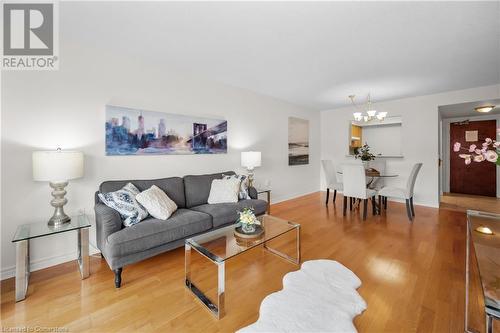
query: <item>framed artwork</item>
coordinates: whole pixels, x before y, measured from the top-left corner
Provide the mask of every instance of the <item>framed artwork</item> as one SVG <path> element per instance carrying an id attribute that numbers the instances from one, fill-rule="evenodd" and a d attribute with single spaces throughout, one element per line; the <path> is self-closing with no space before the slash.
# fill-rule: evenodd
<path id="1" fill-rule="evenodd" d="M 309 164 L 309 120 L 292 117 L 288 117 L 288 158 L 290 166 L 297 165 L 302 165 Z"/>
<path id="2" fill-rule="evenodd" d="M 143 110 L 107 105 L 106 110 L 105 133 L 105 151 L 107 156 L 120 155 L 148 155 L 193 154 L 220 154 L 227 153 L 227 121 L 223 120 Z"/>

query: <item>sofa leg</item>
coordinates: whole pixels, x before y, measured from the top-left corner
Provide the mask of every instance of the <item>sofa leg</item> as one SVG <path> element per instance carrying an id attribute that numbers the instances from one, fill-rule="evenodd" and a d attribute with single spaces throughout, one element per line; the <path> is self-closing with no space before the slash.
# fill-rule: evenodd
<path id="1" fill-rule="evenodd" d="M 345 195 L 343 198 L 343 216 L 346 216 L 347 205 L 347 201 L 348 199 Z"/>
<path id="2" fill-rule="evenodd" d="M 119 268 L 112 271 L 115 273 L 115 288 L 120 288 L 121 286 L 121 280 L 122 268 Z"/>
<path id="3" fill-rule="evenodd" d="M 327 187 L 326 200 L 325 204 L 328 205 L 330 191 L 329 187 L 328 189 Z"/>
<path id="4" fill-rule="evenodd" d="M 104 259 L 104 257 L 102 253 L 100 253 L 101 258 Z"/>
<path id="5" fill-rule="evenodd" d="M 335 205 L 336 200 L 337 190 L 334 190 L 333 198 L 333 202 Z"/>

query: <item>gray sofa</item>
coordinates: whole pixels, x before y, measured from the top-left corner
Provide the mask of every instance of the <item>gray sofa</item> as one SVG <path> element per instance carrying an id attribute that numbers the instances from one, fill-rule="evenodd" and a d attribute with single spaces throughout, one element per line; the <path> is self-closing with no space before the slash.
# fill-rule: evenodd
<path id="1" fill-rule="evenodd" d="M 124 266 L 149 258 L 163 252 L 183 246 L 186 238 L 228 225 L 236 222 L 238 216 L 237 212 L 245 207 L 254 207 L 256 215 L 264 214 L 267 207 L 267 201 L 257 199 L 257 191 L 250 187 L 249 192 L 251 199 L 241 200 L 237 203 L 207 204 L 212 181 L 234 173 L 233 171 L 221 173 L 201 175 L 190 175 L 183 177 L 175 177 L 152 180 L 130 180 L 108 181 L 102 183 L 95 195 L 95 206 L 97 245 L 106 261 L 115 274 L 115 287 L 119 288 L 121 284 L 121 273 Z M 150 216 L 139 223 L 130 227 L 124 227 L 120 216 L 118 212 L 102 203 L 97 195 L 100 192 L 104 193 L 119 190 L 130 181 L 141 191 L 145 190 L 154 185 L 162 189 L 178 206 L 178 210 L 166 221 L 155 219 Z"/>

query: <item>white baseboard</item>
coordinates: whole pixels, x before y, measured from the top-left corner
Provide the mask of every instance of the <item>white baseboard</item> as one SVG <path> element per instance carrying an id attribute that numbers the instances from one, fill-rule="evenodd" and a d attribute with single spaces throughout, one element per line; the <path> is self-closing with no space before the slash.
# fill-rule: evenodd
<path id="1" fill-rule="evenodd" d="M 296 193 L 289 195 L 272 198 L 271 203 L 272 204 L 280 203 L 281 202 L 294 199 L 299 197 L 304 196 L 318 192 L 318 190 L 313 190 L 315 191 L 308 192 Z"/>
<path id="2" fill-rule="evenodd" d="M 32 272 L 53 266 L 67 262 L 77 259 L 77 252 L 76 251 L 69 253 L 43 258 L 31 261 L 30 266 L 30 272 Z M 0 273 L 0 279 L 3 280 L 14 277 L 15 275 L 15 266 L 11 266 L 3 269 Z M 92 255 L 100 252 L 90 247 L 89 254 Z"/>

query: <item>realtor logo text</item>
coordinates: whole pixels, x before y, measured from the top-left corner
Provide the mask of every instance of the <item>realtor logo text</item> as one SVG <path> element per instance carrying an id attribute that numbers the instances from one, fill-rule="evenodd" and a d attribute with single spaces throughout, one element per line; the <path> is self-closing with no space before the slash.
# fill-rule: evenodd
<path id="1" fill-rule="evenodd" d="M 3 3 L 3 48 L 2 69 L 7 70 L 54 70 L 58 69 L 58 34 L 57 15 L 58 13 L 56 3 L 15 3 Z"/>

